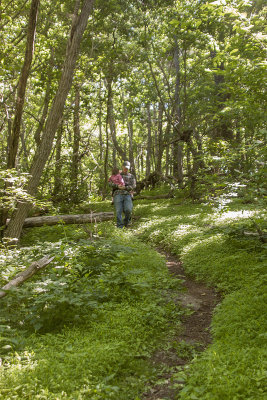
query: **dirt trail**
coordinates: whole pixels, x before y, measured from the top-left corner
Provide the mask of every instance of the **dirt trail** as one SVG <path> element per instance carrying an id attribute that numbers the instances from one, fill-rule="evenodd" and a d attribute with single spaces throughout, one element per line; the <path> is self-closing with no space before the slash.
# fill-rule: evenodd
<path id="1" fill-rule="evenodd" d="M 177 301 L 185 307 L 192 310 L 191 314 L 183 317 L 182 322 L 182 329 L 176 334 L 175 343 L 181 343 L 185 350 L 184 354 L 180 355 L 176 348 L 172 348 L 167 351 L 159 351 L 153 357 L 152 362 L 156 364 L 166 365 L 166 367 L 172 367 L 183 366 L 190 362 L 190 349 L 194 349 L 197 351 L 202 351 L 210 344 L 212 340 L 210 331 L 210 327 L 213 310 L 220 300 L 220 296 L 216 293 L 214 289 L 207 287 L 205 284 L 199 283 L 186 276 L 181 263 L 175 256 L 171 255 L 160 249 L 159 252 L 165 256 L 166 260 L 166 264 L 171 274 L 183 280 L 184 291 L 178 294 Z M 177 388 L 175 392 L 172 388 L 171 380 L 172 372 L 165 374 L 161 377 L 164 383 L 153 387 L 143 396 L 143 400 L 172 400 L 177 399 Z"/>

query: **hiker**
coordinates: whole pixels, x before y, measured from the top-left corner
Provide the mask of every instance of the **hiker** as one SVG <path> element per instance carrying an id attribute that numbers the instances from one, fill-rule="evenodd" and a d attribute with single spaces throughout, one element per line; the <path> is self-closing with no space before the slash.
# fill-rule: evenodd
<path id="1" fill-rule="evenodd" d="M 136 181 L 134 176 L 129 172 L 130 168 L 130 162 L 126 160 L 123 164 L 122 169 L 121 176 L 124 182 L 124 186 L 119 184 L 116 184 L 111 181 L 109 183 L 113 190 L 114 202 L 116 213 L 117 227 L 120 228 L 127 227 L 131 219 L 131 215 L 133 207 L 132 196 L 133 191 L 136 186 Z M 122 215 L 124 212 L 124 220 Z"/>
<path id="2" fill-rule="evenodd" d="M 122 172 L 116 167 L 115 166 L 112 170 L 112 174 L 108 180 L 108 182 L 112 182 L 114 184 L 118 186 L 119 185 L 125 187 L 125 184 L 122 176 L 120 172 Z M 117 189 L 113 188 L 112 193 L 112 204 L 114 204 L 114 191 Z"/>

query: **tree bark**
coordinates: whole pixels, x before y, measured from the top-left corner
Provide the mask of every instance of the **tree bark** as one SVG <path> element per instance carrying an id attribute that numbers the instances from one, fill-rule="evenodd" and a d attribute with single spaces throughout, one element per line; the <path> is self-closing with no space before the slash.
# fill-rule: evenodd
<path id="1" fill-rule="evenodd" d="M 11 169 L 15 167 L 20 135 L 22 115 L 25 98 L 26 89 L 32 61 L 34 49 L 35 36 L 36 30 L 37 19 L 39 4 L 40 0 L 32 0 L 29 18 L 26 48 L 23 67 L 22 68 L 18 84 L 16 101 L 15 108 L 15 114 L 13 124 L 9 134 L 8 142 L 7 165 L 7 169 Z M 8 214 L 8 210 L 2 209 L 0 213 L 0 226 L 5 226 Z"/>
<path id="2" fill-rule="evenodd" d="M 44 257 L 38 261 L 32 263 L 27 269 L 16 275 L 14 279 L 13 279 L 7 284 L 0 289 L 0 298 L 1 298 L 7 295 L 7 291 L 13 288 L 18 286 L 35 274 L 36 272 L 50 263 L 54 258 L 55 257 L 50 257 L 46 256 Z"/>
<path id="3" fill-rule="evenodd" d="M 55 134 L 59 123 L 62 116 L 65 103 L 68 93 L 71 87 L 76 62 L 80 45 L 87 23 L 90 14 L 93 6 L 94 0 L 85 0 L 82 8 L 80 14 L 74 17 L 68 42 L 64 65 L 57 92 L 54 98 L 45 126 L 41 141 L 34 158 L 30 172 L 31 176 L 28 183 L 27 188 L 28 193 L 32 195 L 36 193 L 43 170 L 51 151 Z M 18 239 L 20 236 L 24 221 L 31 206 L 29 203 L 19 203 L 13 215 L 5 233 L 5 238 Z"/>
<path id="4" fill-rule="evenodd" d="M 62 143 L 63 129 L 63 125 L 62 122 L 57 130 L 56 143 L 56 160 L 54 174 L 54 183 L 53 196 L 53 200 L 58 201 L 60 198 L 62 190 L 61 176 L 62 168 L 62 162 L 61 155 Z"/>
<path id="5" fill-rule="evenodd" d="M 133 150 L 133 120 L 131 119 L 129 119 L 127 125 L 128 129 L 129 143 L 129 159 L 131 166 L 131 172 L 136 178 L 136 172 L 134 159 Z"/>
<path id="6" fill-rule="evenodd" d="M 225 82 L 225 76 L 219 71 L 224 71 L 224 63 L 223 61 L 216 65 L 218 73 L 214 73 L 215 93 L 215 101 L 217 104 L 219 116 L 217 123 L 214 127 L 214 133 L 216 138 L 221 137 L 228 141 L 233 139 L 233 130 L 229 121 L 227 121 L 223 115 L 219 113 L 224 107 L 226 101 L 230 98 L 230 94 L 222 92 L 222 88 Z M 215 50 L 210 52 L 212 60 L 216 57 L 217 51 Z M 220 33 L 219 41 L 224 41 L 223 34 L 224 33 Z"/>
<path id="7" fill-rule="evenodd" d="M 175 142 L 173 146 L 174 164 L 173 168 L 175 177 L 177 177 L 179 186 L 182 187 L 183 181 L 183 149 L 182 145 L 180 132 L 181 128 L 181 112 L 180 89 L 180 63 L 179 54 L 180 52 L 177 37 L 175 37 L 174 54 L 174 61 L 176 76 L 175 86 L 174 107 L 174 137 L 177 138 L 177 142 Z"/>
<path id="8" fill-rule="evenodd" d="M 74 116 L 74 120 L 73 133 L 74 131 L 73 146 L 72 162 L 71 169 L 71 197 L 74 202 L 77 202 L 78 198 L 78 178 L 79 160 L 80 160 L 79 156 L 80 138 L 81 140 L 80 127 L 79 115 L 80 101 L 80 91 L 79 87 L 76 86 L 75 91 L 75 95 Z"/>
<path id="9" fill-rule="evenodd" d="M 146 176 L 148 176 L 151 172 L 151 164 L 152 146 L 152 135 L 151 137 L 152 131 L 152 123 L 151 116 L 150 103 L 148 103 L 146 107 L 147 109 L 147 146 L 146 165 Z"/>
<path id="10" fill-rule="evenodd" d="M 29 75 L 33 56 L 37 19 L 38 11 L 40 0 L 32 0 L 29 19 L 27 37 L 27 41 L 24 62 L 20 76 L 18 85 L 16 102 L 15 109 L 15 113 L 12 130 L 11 137 L 9 141 L 9 148 L 7 164 L 7 168 L 11 169 L 15 167 L 16 155 L 17 155 L 20 133 L 22 116 L 26 90 L 27 82 Z"/>
<path id="11" fill-rule="evenodd" d="M 23 228 L 39 227 L 45 225 L 49 226 L 56 225 L 61 223 L 68 224 L 75 224 L 92 223 L 104 221 L 113 219 L 115 213 L 111 212 L 105 212 L 93 213 L 88 214 L 65 215 L 49 216 L 31 217 L 24 220 Z"/>
<path id="12" fill-rule="evenodd" d="M 158 108 L 158 141 L 157 145 L 158 147 L 156 154 L 157 154 L 156 161 L 155 171 L 160 174 L 162 173 L 162 159 L 164 150 L 163 143 L 163 132 L 162 128 L 163 116 L 163 108 L 161 103 L 159 103 Z"/>
<path id="13" fill-rule="evenodd" d="M 47 75 L 47 79 L 46 92 L 45 94 L 43 108 L 41 118 L 39 122 L 38 126 L 34 135 L 34 138 L 37 145 L 40 145 L 41 135 L 45 122 L 48 112 L 50 99 L 51 95 L 52 72 L 52 71 L 54 63 L 54 51 L 55 50 L 51 49 L 51 53 L 48 70 Z"/>
<path id="14" fill-rule="evenodd" d="M 109 141 L 108 122 L 108 114 L 106 117 L 105 131 L 106 129 L 106 139 L 105 153 L 104 162 L 104 182 L 102 194 L 102 200 L 104 200 L 105 199 L 107 194 L 108 176 L 108 168 L 109 150 Z"/>
<path id="15" fill-rule="evenodd" d="M 108 92 L 107 105 L 107 109 L 108 121 L 111 135 L 114 146 L 119 155 L 122 159 L 122 160 L 126 160 L 127 158 L 125 151 L 122 148 L 119 144 L 117 140 L 116 133 L 116 125 L 114 115 L 113 99 L 112 84 L 112 80 L 109 76 L 107 79 L 107 88 Z"/>

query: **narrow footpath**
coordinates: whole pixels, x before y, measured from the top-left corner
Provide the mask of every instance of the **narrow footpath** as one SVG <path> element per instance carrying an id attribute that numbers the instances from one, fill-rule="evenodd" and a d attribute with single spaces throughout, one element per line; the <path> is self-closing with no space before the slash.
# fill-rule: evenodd
<path id="1" fill-rule="evenodd" d="M 171 274 L 176 277 L 184 281 L 182 285 L 185 290 L 178 294 L 176 303 L 192 310 L 192 314 L 182 317 L 182 327 L 177 334 L 177 336 L 174 340 L 175 343 L 181 343 L 180 353 L 175 347 L 171 346 L 169 350 L 156 352 L 151 361 L 156 365 L 160 364 L 170 368 L 175 367 L 183 367 L 191 361 L 192 357 L 192 351 L 201 352 L 211 343 L 212 339 L 210 329 L 212 314 L 215 307 L 220 301 L 220 295 L 212 288 L 208 287 L 204 284 L 195 281 L 186 275 L 181 262 L 174 256 L 161 249 L 157 250 L 166 257 L 166 264 Z M 174 391 L 171 379 L 173 372 L 167 372 L 160 378 L 163 383 L 152 387 L 148 392 L 143 395 L 143 400 L 172 400 L 177 399 L 177 387 Z"/>

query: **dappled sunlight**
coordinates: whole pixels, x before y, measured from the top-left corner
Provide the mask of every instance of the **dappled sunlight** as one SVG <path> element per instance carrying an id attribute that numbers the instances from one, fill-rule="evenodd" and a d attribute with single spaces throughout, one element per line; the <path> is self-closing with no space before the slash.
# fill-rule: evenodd
<path id="1" fill-rule="evenodd" d="M 153 218 L 152 216 L 149 220 L 145 221 L 142 221 L 142 224 L 136 229 L 136 233 L 140 233 L 148 231 L 153 231 L 153 234 L 158 231 L 160 233 L 173 223 L 175 223 L 175 220 L 173 216 L 168 216 L 170 217 Z M 159 228 L 162 227 L 162 229 Z M 178 225 L 178 220 L 177 223 Z"/>
<path id="2" fill-rule="evenodd" d="M 195 249 L 199 246 L 201 246 L 201 248 L 205 248 L 203 247 L 213 244 L 211 243 L 216 243 L 216 244 L 221 240 L 223 240 L 223 234 L 216 234 L 216 235 L 209 237 L 205 238 L 201 237 L 200 239 L 195 238 L 195 240 L 184 246 L 183 249 L 182 253 L 185 254 L 190 252 Z"/>
<path id="3" fill-rule="evenodd" d="M 189 215 L 188 214 L 187 219 L 194 219 L 192 220 L 199 219 L 201 216 L 200 212 L 199 214 L 195 214 Z"/>
<path id="4" fill-rule="evenodd" d="M 214 214 L 214 219 L 218 222 L 220 223 L 221 222 L 238 220 L 250 218 L 254 216 L 258 213 L 258 211 L 246 210 L 242 210 L 238 211 L 228 211 L 221 213 Z"/>
<path id="5" fill-rule="evenodd" d="M 181 224 L 183 225 L 179 225 L 178 229 L 174 230 L 172 233 L 173 238 L 178 238 L 184 236 L 188 234 L 200 232 L 200 229 L 197 227 L 192 225 L 186 224 Z"/>

